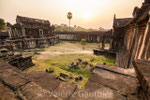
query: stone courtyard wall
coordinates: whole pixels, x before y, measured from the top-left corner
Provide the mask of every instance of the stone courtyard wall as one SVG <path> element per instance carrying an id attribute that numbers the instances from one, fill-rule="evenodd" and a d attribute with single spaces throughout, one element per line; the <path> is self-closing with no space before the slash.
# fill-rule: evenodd
<path id="1" fill-rule="evenodd" d="M 112 30 L 107 30 L 109 31 L 95 31 L 91 32 L 93 31 L 89 32 L 83 32 L 85 31 L 81 32 L 80 31 L 78 32 L 79 31 L 75 32 L 54 32 L 54 34 L 58 36 L 60 40 L 71 41 L 81 41 L 82 39 L 86 39 L 87 42 L 97 42 L 95 43 L 100 42 L 104 41 L 102 40 L 105 39 L 105 41 L 109 43 L 112 42 Z"/>
<path id="2" fill-rule="evenodd" d="M 39 48 L 43 48 L 54 45 L 55 44 L 59 42 L 59 37 L 58 36 L 54 36 L 52 37 L 42 38 L 38 38 L 24 39 L 18 39 L 10 40 L 6 40 L 5 45 L 8 49 L 13 50 L 28 49 Z"/>

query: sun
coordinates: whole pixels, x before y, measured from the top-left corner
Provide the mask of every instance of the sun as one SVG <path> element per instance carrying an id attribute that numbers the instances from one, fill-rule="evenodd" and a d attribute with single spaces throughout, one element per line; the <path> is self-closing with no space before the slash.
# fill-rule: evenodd
<path id="1" fill-rule="evenodd" d="M 92 13 L 88 12 L 87 12 L 83 14 L 83 18 L 87 20 L 91 19 L 92 17 Z"/>

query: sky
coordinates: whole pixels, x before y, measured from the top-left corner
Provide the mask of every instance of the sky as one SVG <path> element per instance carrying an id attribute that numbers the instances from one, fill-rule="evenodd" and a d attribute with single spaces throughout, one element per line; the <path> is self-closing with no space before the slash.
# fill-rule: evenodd
<path id="1" fill-rule="evenodd" d="M 9 22 L 13 24 L 16 22 L 16 16 L 18 15 L 28 17 L 43 19 L 48 20 L 53 24 L 67 24 L 67 26 L 69 22 L 67 18 L 67 13 L 72 11 L 73 17 L 71 21 L 71 26 L 75 26 L 73 25 L 80 26 L 86 28 L 97 28 L 102 27 L 108 29 L 112 28 L 113 18 L 114 14 L 116 14 L 117 18 L 119 18 L 132 17 L 132 13 L 135 6 L 137 6 L 141 7 L 141 6 L 144 1 L 145 0 L 0 0 L 0 18 L 2 18 L 7 22 Z"/>

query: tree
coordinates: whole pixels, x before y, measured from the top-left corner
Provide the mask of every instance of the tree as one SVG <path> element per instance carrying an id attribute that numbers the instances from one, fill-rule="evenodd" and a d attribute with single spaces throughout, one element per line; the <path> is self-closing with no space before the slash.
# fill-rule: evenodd
<path id="1" fill-rule="evenodd" d="M 4 30 L 5 28 L 5 21 L 4 20 L 0 18 L 0 30 Z"/>
<path id="2" fill-rule="evenodd" d="M 84 50 L 85 49 L 84 45 L 86 44 L 86 39 L 82 38 L 84 39 L 81 39 L 81 45 L 83 45 L 82 49 Z"/>
<path id="3" fill-rule="evenodd" d="M 85 45 L 86 43 L 86 39 L 81 39 L 81 45 Z"/>
<path id="4" fill-rule="evenodd" d="M 68 12 L 67 17 L 69 20 L 69 29 L 70 27 L 72 17 L 72 13 L 70 12 Z"/>

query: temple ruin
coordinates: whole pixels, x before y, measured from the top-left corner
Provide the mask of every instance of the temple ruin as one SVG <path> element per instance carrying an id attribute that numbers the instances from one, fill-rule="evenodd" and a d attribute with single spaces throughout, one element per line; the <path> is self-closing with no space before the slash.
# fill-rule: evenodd
<path id="1" fill-rule="evenodd" d="M 19 16 L 17 16 L 16 19 L 16 24 L 12 25 L 9 23 L 7 23 L 7 29 L 9 33 L 9 39 L 6 40 L 5 45 L 11 50 L 23 49 L 34 48 L 40 48 L 47 47 L 59 42 L 59 38 L 53 34 L 54 27 L 52 26 L 48 20 L 44 20 L 31 18 Z"/>
<path id="2" fill-rule="evenodd" d="M 115 16 L 114 19 L 114 26 L 113 24 L 114 30 L 114 38 L 112 46 L 113 49 L 116 49 L 117 55 L 117 65 L 121 67 L 127 68 L 132 67 L 132 61 L 135 59 L 141 59 L 150 60 L 150 39 L 150 34 L 149 36 L 150 31 L 149 26 L 150 22 L 149 18 L 150 20 L 150 5 L 149 0 L 145 0 L 141 8 L 135 7 L 135 8 L 133 12 L 133 18 L 117 19 Z"/>
<path id="3" fill-rule="evenodd" d="M 41 72 L 25 72 L 21 71 L 13 66 L 21 65 L 26 67 L 27 63 L 32 64 L 31 57 L 28 57 L 27 59 L 17 55 L 12 57 L 13 54 L 5 54 L 9 51 L 7 49 L 1 48 L 0 53 L 2 53 L 0 60 L 0 92 L 1 96 L 0 99 L 9 100 L 150 100 L 150 37 L 150 0 L 145 0 L 141 8 L 135 7 L 133 14 L 133 18 L 117 18 L 115 14 L 113 24 L 113 30 L 110 34 L 106 32 L 100 34 L 95 32 L 87 33 L 89 32 L 66 32 L 52 33 L 52 28 L 49 21 L 29 18 L 25 17 L 17 16 L 16 20 L 17 24 L 13 25 L 8 23 L 9 39 L 6 39 L 5 46 L 12 50 L 31 48 L 40 47 L 45 47 L 53 45 L 59 41 L 59 38 L 63 40 L 70 40 L 79 41 L 83 38 L 87 39 L 88 42 L 102 42 L 103 46 L 101 50 L 94 49 L 94 54 L 101 55 L 111 56 L 116 59 L 116 66 L 112 66 L 97 64 L 93 70 L 92 74 L 88 81 L 83 89 L 79 89 L 77 85 L 58 80 L 55 76 L 49 73 Z M 111 47 L 108 51 L 104 49 L 104 45 L 107 40 L 111 40 Z M 87 95 L 87 93 L 93 94 L 97 92 L 102 94 L 98 96 L 92 95 Z M 66 93 L 65 96 L 54 94 L 59 92 Z M 129 69 L 134 67 L 135 72 L 131 69 Z M 11 63 L 11 61 L 16 61 L 16 63 Z M 22 64 L 22 62 L 26 62 Z"/>
<path id="4" fill-rule="evenodd" d="M 15 66 L 16 67 L 21 70 L 24 70 L 28 68 L 33 66 L 34 65 L 32 61 L 32 57 L 33 56 L 29 55 L 24 56 L 20 53 L 15 54 L 15 53 L 9 50 L 2 46 L 0 46 L 0 59 L 4 59 L 3 60 L 11 65 Z"/>

